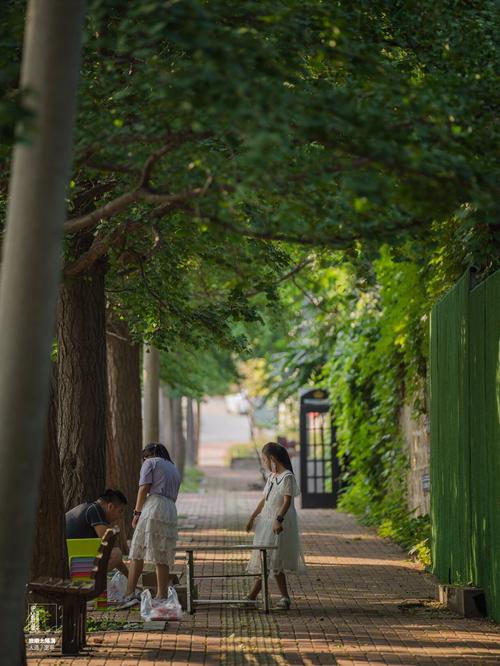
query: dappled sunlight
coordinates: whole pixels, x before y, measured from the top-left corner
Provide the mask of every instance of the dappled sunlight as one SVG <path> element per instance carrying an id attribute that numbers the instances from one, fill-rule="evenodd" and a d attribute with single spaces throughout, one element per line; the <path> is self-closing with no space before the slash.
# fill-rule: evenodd
<path id="1" fill-rule="evenodd" d="M 380 540 L 379 536 L 375 534 L 371 534 L 367 532 L 363 532 L 362 534 L 359 532 L 351 534 L 332 529 L 331 532 L 329 529 L 328 535 L 339 540 L 348 540 L 356 542 L 362 542 Z M 304 529 L 302 532 L 304 539 L 311 537 L 325 538 L 325 533 L 317 532 L 311 532 Z"/>
<path id="2" fill-rule="evenodd" d="M 341 566 L 348 566 L 353 568 L 377 566 L 388 567 L 397 567 L 410 569 L 421 568 L 413 562 L 403 559 L 399 560 L 389 560 L 385 558 L 363 557 L 362 562 L 358 557 L 334 556 L 311 555 L 306 552 L 305 558 L 307 564 L 320 567 Z"/>
<path id="3" fill-rule="evenodd" d="M 125 665 L 154 663 L 219 665 L 236 663 L 252 666 L 286 666 L 293 663 L 314 664 L 388 663 L 396 658 L 407 666 L 419 666 L 431 657 L 435 664 L 454 664 L 473 656 L 485 663 L 500 663 L 500 631 L 480 621 L 464 621 L 443 609 L 433 598 L 435 588 L 427 574 L 421 575 L 418 565 L 404 559 L 400 549 L 357 524 L 352 516 L 342 516 L 342 533 L 330 531 L 330 513 L 312 510 L 307 513 L 308 526 L 305 532 L 307 574 L 288 576 L 293 605 L 288 612 L 272 610 L 270 614 L 228 605 L 199 606 L 193 616 L 185 614 L 180 622 L 170 622 L 164 632 L 117 631 L 88 636 L 92 657 L 85 662 L 88 666 L 121 663 Z M 179 508 L 184 524 L 192 526 L 182 532 L 181 538 L 192 539 L 178 549 L 178 563 L 182 568 L 184 548 L 250 543 L 252 537 L 236 527 L 254 506 L 254 497 L 232 491 L 229 501 L 222 501 L 219 494 L 181 500 Z M 244 572 L 249 552 L 208 550 L 195 553 L 195 572 L 203 575 Z M 197 580 L 200 598 L 241 598 L 249 591 L 250 579 L 209 579 Z M 271 576 L 270 585 L 272 604 L 279 598 L 276 583 Z M 29 666 L 45 666 L 49 662 L 32 657 Z"/>

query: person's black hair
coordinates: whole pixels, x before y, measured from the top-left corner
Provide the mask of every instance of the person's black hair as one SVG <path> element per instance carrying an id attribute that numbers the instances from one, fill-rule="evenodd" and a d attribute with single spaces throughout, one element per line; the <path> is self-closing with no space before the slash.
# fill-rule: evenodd
<path id="1" fill-rule="evenodd" d="M 277 443 L 273 442 L 269 442 L 265 444 L 262 450 L 263 455 L 268 457 L 272 456 L 285 468 L 293 473 L 292 465 L 287 449 L 283 446 Z"/>
<path id="2" fill-rule="evenodd" d="M 160 443 L 150 443 L 144 447 L 142 454 L 143 458 L 152 457 L 159 457 L 167 460 L 172 462 L 171 458 L 168 451 L 164 445 Z"/>
<path id="3" fill-rule="evenodd" d="M 98 498 L 106 502 L 110 502 L 114 504 L 120 504 L 127 505 L 127 501 L 126 496 L 119 490 L 111 489 L 107 489 L 102 493 L 100 494 Z"/>

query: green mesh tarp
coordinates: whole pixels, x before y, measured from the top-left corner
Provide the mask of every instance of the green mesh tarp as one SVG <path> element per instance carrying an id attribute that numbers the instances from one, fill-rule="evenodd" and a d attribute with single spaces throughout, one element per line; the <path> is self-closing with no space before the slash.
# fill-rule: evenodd
<path id="1" fill-rule="evenodd" d="M 478 585 L 485 590 L 489 615 L 500 621 L 500 272 L 498 272 L 470 292 L 468 272 L 434 307 L 431 316 L 431 365 L 430 388 L 431 420 L 431 506 L 433 533 L 433 553 L 434 571 L 442 583 Z"/>
<path id="2" fill-rule="evenodd" d="M 433 560 L 436 574 L 442 582 L 466 584 L 471 581 L 471 571 L 470 478 L 469 411 L 467 407 L 469 390 L 468 371 L 469 341 L 468 337 L 469 299 L 469 277 L 467 273 L 447 295 L 434 306 L 431 315 L 431 464 L 431 511 L 433 530 Z"/>

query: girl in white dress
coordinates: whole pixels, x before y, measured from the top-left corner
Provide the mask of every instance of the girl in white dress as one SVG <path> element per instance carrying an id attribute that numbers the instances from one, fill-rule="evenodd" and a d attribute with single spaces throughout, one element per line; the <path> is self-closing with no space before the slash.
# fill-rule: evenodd
<path id="1" fill-rule="evenodd" d="M 279 546 L 276 550 L 270 552 L 270 569 L 274 575 L 282 596 L 275 608 L 289 610 L 290 600 L 285 573 L 304 573 L 305 565 L 296 512 L 293 499 L 301 493 L 294 475 L 290 459 L 286 448 L 271 441 L 262 448 L 264 463 L 271 473 L 267 479 L 262 499 L 249 519 L 246 529 L 248 533 L 255 527 L 254 545 Z M 256 574 L 260 572 L 260 554 L 258 550 L 253 550 L 246 572 Z M 261 589 L 262 581 L 259 576 L 246 599 L 255 600 Z"/>

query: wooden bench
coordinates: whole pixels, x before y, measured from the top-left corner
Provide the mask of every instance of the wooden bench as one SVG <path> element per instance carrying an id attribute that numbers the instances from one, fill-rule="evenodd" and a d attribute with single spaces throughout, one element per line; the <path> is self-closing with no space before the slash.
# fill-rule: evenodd
<path id="1" fill-rule="evenodd" d="M 195 606 L 207 604 L 227 604 L 254 605 L 255 601 L 244 599 L 224 599 L 220 600 L 204 599 L 194 599 L 194 581 L 199 579 L 210 578 L 252 577 L 261 576 L 262 580 L 262 587 L 263 603 L 265 614 L 269 613 L 270 605 L 269 606 L 268 569 L 268 551 L 276 550 L 278 546 L 258 546 L 239 544 L 237 545 L 230 545 L 198 546 L 182 548 L 177 548 L 176 551 L 185 551 L 186 557 L 187 611 L 192 615 L 195 611 Z M 260 550 L 260 558 L 261 570 L 259 574 L 246 573 L 210 575 L 195 575 L 194 570 L 194 552 L 201 552 L 230 551 L 241 551 L 244 550 Z"/>
<path id="2" fill-rule="evenodd" d="M 61 650 L 63 655 L 77 655 L 86 644 L 86 602 L 99 596 L 107 588 L 107 572 L 109 559 L 117 537 L 118 530 L 108 529 L 103 536 L 95 559 L 90 581 L 80 581 L 73 579 L 59 579 L 47 577 L 38 578 L 27 585 L 29 591 L 51 599 L 63 607 L 62 624 L 62 641 Z"/>

